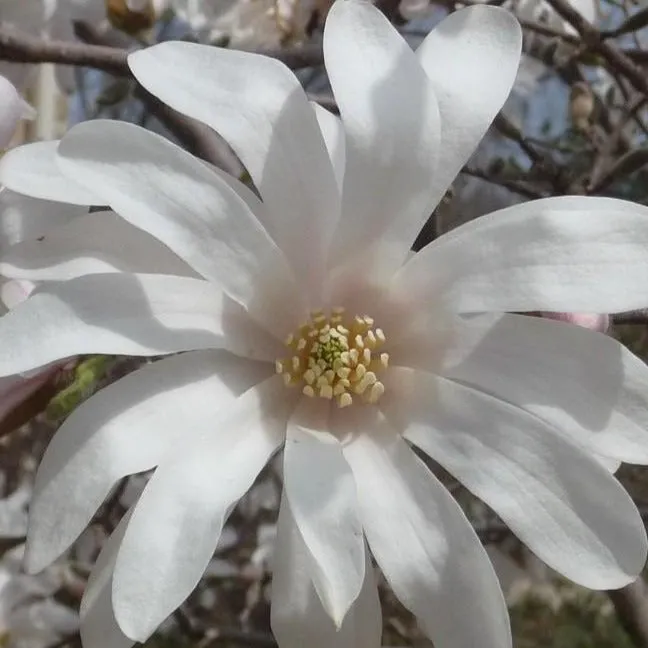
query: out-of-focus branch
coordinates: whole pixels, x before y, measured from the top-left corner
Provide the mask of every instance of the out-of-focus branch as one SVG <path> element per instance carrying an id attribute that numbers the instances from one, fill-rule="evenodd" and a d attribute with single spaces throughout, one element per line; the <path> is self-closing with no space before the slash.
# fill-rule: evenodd
<path id="1" fill-rule="evenodd" d="M 45 41 L 21 32 L 9 26 L 0 24 L 0 60 L 18 63 L 54 63 L 93 68 L 121 77 L 132 77 L 127 61 L 129 50 L 108 44 L 104 35 L 86 23 L 75 23 L 75 32 L 84 42 Z M 188 151 L 206 161 L 233 173 L 225 156 L 223 143 L 209 127 L 170 108 L 140 86 L 133 93 L 145 106 L 149 112 L 160 120 Z M 289 48 L 258 49 L 254 52 L 280 60 L 292 69 L 322 65 L 323 55 L 321 44 Z"/>
<path id="2" fill-rule="evenodd" d="M 584 44 L 592 50 L 603 56 L 610 67 L 625 76 L 630 83 L 640 92 L 648 96 L 648 79 L 645 73 L 617 47 L 611 43 L 604 40 L 599 30 L 591 24 L 575 9 L 571 6 L 567 0 L 547 0 L 554 10 L 564 19 L 572 25 L 582 38 Z"/>
<path id="3" fill-rule="evenodd" d="M 648 596 L 643 578 L 639 577 L 635 582 L 618 590 L 611 590 L 607 592 L 609 597 L 615 608 L 620 623 L 638 648 L 648 648 Z"/>
<path id="4" fill-rule="evenodd" d="M 63 41 L 46 41 L 29 35 L 17 30 L 3 23 L 0 27 L 0 60 L 18 63 L 54 63 L 90 67 L 121 76 L 130 76 L 127 61 L 128 51 L 118 48 Z"/>

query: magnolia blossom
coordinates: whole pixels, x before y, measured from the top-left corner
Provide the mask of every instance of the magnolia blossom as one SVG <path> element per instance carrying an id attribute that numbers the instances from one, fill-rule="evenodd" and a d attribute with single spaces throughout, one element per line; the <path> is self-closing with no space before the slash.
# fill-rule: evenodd
<path id="1" fill-rule="evenodd" d="M 344 0 L 331 8 L 324 34 L 325 61 L 341 119 L 309 103 L 298 81 L 283 64 L 263 56 L 187 43 L 164 43 L 129 56 L 131 71 L 145 88 L 175 109 L 207 124 L 224 136 L 246 166 L 259 194 L 153 133 L 125 123 L 98 120 L 77 125 L 57 144 L 32 145 L 5 156 L 0 165 L 0 180 L 46 197 L 82 202 L 90 195 L 114 209 L 15 253 L 0 269 L 37 280 L 60 279 L 72 266 L 77 277 L 46 284 L 0 320 L 0 374 L 17 373 L 78 353 L 165 356 L 101 390 L 72 413 L 53 439 L 39 468 L 30 515 L 26 564 L 33 571 L 46 566 L 72 544 L 120 477 L 156 468 L 148 484 L 103 548 L 81 603 L 82 635 L 88 646 L 124 646 L 146 639 L 195 587 L 209 563 L 228 515 L 271 457 L 283 447 L 284 489 L 278 523 L 272 594 L 272 627 L 281 647 L 370 647 L 380 643 L 381 619 L 369 549 L 395 592 L 437 646 L 501 648 L 512 644 L 506 606 L 494 571 L 466 515 L 410 446 L 429 455 L 493 509 L 545 563 L 579 584 L 608 590 L 633 582 L 645 563 L 647 544 L 644 525 L 631 499 L 610 472 L 621 460 L 648 464 L 648 369 L 616 341 L 591 330 L 508 311 L 612 312 L 645 306 L 648 275 L 648 208 L 605 198 L 563 197 L 533 201 L 490 214 L 444 235 L 411 258 L 408 249 L 428 216 L 477 145 L 508 95 L 519 63 L 522 33 L 510 11 L 479 5 L 451 14 L 414 53 L 379 11 L 363 1 Z M 122 243 L 104 252 L 107 238 Z"/>

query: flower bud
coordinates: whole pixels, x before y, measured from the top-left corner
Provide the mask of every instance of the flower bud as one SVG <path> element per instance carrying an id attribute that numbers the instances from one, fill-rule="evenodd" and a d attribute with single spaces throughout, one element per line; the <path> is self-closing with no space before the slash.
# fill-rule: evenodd
<path id="1" fill-rule="evenodd" d="M 610 324 L 610 318 L 608 314 L 582 313 L 558 312 L 542 312 L 541 316 L 545 318 L 564 322 L 577 325 L 597 332 L 606 333 Z"/>

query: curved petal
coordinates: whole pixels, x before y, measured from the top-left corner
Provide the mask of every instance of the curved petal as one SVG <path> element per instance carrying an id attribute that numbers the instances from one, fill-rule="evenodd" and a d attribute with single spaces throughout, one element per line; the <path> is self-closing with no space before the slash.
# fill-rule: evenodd
<path id="1" fill-rule="evenodd" d="M 430 213 L 437 205 L 459 172 L 474 152 L 493 120 L 504 104 L 513 86 L 521 57 L 522 31 L 518 22 L 510 11 L 498 7 L 472 6 L 452 13 L 432 30 L 416 51 L 417 57 L 430 80 L 438 99 L 441 122 L 441 161 L 428 187 Z"/>
<path id="2" fill-rule="evenodd" d="M 267 230 L 288 258 L 296 274 L 314 296 L 316 309 L 323 280 L 325 256 L 339 209 L 339 198 L 334 176 L 315 117 L 299 81 L 289 69 L 277 60 L 255 54 L 188 43 L 167 42 L 130 54 L 128 61 L 134 76 L 147 90 L 178 111 L 204 122 L 220 133 L 237 154 L 247 169 L 272 216 Z M 194 70 L 207 70 L 208 74 L 196 75 Z"/>
<path id="3" fill-rule="evenodd" d="M 536 415 L 579 444 L 596 453 L 627 463 L 648 464 L 648 366 L 613 338 L 578 327 L 539 318 L 505 314 L 501 316 L 483 315 L 457 322 L 454 330 L 455 336 L 450 345 L 446 346 L 442 366 L 430 366 L 423 355 L 413 366 L 438 373 L 491 394 Z"/>
<path id="4" fill-rule="evenodd" d="M 138 641 L 145 641 L 171 612 L 182 603 L 199 582 L 213 554 L 225 521 L 234 506 L 251 485 L 262 468 L 283 441 L 287 420 L 294 403 L 294 394 L 287 391 L 280 376 L 274 376 L 245 393 L 211 425 L 219 425 L 198 444 L 192 444 L 184 453 L 161 464 L 149 482 L 135 509 L 118 555 L 113 584 L 113 602 L 118 623 L 126 635 Z"/>
<path id="5" fill-rule="evenodd" d="M 346 158 L 345 147 L 345 134 L 343 125 L 340 118 L 315 102 L 311 102 L 319 125 L 334 172 L 340 193 L 342 190 Z"/>
<path id="6" fill-rule="evenodd" d="M 397 275 L 391 288 L 394 295 L 410 303 L 430 303 L 434 300 L 443 300 L 454 312 L 515 311 L 559 311 L 605 313 L 631 310 L 646 306 L 648 277 L 648 208 L 639 204 L 608 198 L 568 196 L 535 200 L 498 211 L 470 222 L 437 239 L 412 258 Z"/>
<path id="7" fill-rule="evenodd" d="M 511 645 L 511 635 L 505 601 L 492 565 L 476 534 L 458 504 L 401 438 L 393 432 L 378 411 L 341 410 L 340 424 L 350 437 L 343 450 L 355 477 L 364 527 L 369 545 L 388 582 L 402 603 L 415 614 L 421 627 L 437 646 L 480 646 L 484 648 L 504 648 Z"/>
<path id="8" fill-rule="evenodd" d="M 0 76 L 0 111 L 0 149 L 6 148 L 9 144 L 19 123 L 23 119 L 33 117 L 35 110 L 27 104 L 10 81 L 4 77 Z"/>
<path id="9" fill-rule="evenodd" d="M 83 206 L 101 205 L 102 201 L 93 191 L 76 183 L 61 172 L 56 164 L 56 153 L 60 141 L 48 141 L 27 144 L 13 149 L 4 154 L 0 159 L 0 184 L 18 193 L 35 198 Z"/>
<path id="10" fill-rule="evenodd" d="M 90 575 L 84 591 L 80 606 L 80 634 L 83 645 L 95 648 L 130 648 L 134 642 L 123 634 L 116 621 L 112 603 L 112 588 L 113 574 L 117 556 L 129 520 L 134 509 L 130 509 L 122 518 L 110 537 L 105 541 Z"/>
<path id="11" fill-rule="evenodd" d="M 381 609 L 374 575 L 369 553 L 365 552 L 364 577 L 361 590 L 338 629 L 324 608 L 309 575 L 311 557 L 291 513 L 289 504 L 284 494 L 279 513 L 273 563 L 271 622 L 273 632 L 279 645 L 285 648 L 379 648 L 382 629 Z"/>
<path id="12" fill-rule="evenodd" d="M 393 393 L 381 407 L 393 424 L 496 512 L 517 536 L 549 566 L 577 583 L 592 589 L 615 589 L 634 581 L 645 564 L 648 544 L 642 520 L 630 497 L 612 475 L 589 454 L 567 440 L 541 419 L 494 397 L 435 375 L 406 369 L 392 369 L 385 378 L 386 390 Z"/>
<path id="13" fill-rule="evenodd" d="M 84 206 L 76 206 L 37 199 L 22 195 L 5 188 L 0 190 L 0 249 L 4 252 L 7 247 L 24 240 L 32 239 L 42 236 L 50 230 L 57 228 L 80 216 L 87 214 L 88 208 Z"/>
<path id="14" fill-rule="evenodd" d="M 26 563 L 30 571 L 37 572 L 57 558 L 80 534 L 118 480 L 125 476 L 153 468 L 165 457 L 185 444 L 210 433 L 213 429 L 213 422 L 244 391 L 273 371 L 271 365 L 251 362 L 221 351 L 197 351 L 167 358 L 138 370 L 105 388 L 74 410 L 50 443 L 38 470 L 30 513 Z"/>
<path id="15" fill-rule="evenodd" d="M 362 527 L 358 517 L 357 502 L 353 477 L 343 457 L 340 444 L 328 431 L 328 412 L 330 405 L 327 400 L 302 397 L 301 403 L 289 420 L 284 453 L 284 489 L 298 529 L 308 552 L 309 575 L 326 611 L 339 628 L 361 589 L 364 579 L 365 560 Z"/>
<path id="16" fill-rule="evenodd" d="M 324 33 L 325 62 L 346 134 L 346 164 L 342 200 L 342 214 L 333 239 L 331 265 L 350 262 L 354 268 L 360 264 L 376 283 L 389 276 L 403 261 L 418 232 L 429 215 L 429 187 L 437 167 L 440 135 L 439 112 L 432 85 L 409 46 L 379 10 L 367 2 L 336 2 L 329 12 Z"/>
<path id="17" fill-rule="evenodd" d="M 281 346 L 255 325 L 240 306 L 230 300 L 212 284 L 198 279 L 160 275 L 116 274 L 88 275 L 59 284 L 55 283 L 43 287 L 0 319 L 0 375 L 5 376 L 28 371 L 60 359 L 77 355 L 98 353 L 141 356 L 158 355 L 203 348 L 226 348 L 240 355 L 256 359 L 273 360 L 281 355 Z"/>
<path id="18" fill-rule="evenodd" d="M 196 278 L 196 273 L 167 247 L 149 234 L 133 226 L 112 211 L 98 211 L 82 216 L 64 224 L 36 240 L 28 240 L 13 246 L 0 257 L 0 272 L 3 276 L 40 281 L 58 281 L 70 279 L 87 274 L 97 274 L 114 272 L 137 273 L 156 273 Z"/>
<path id="19" fill-rule="evenodd" d="M 63 171 L 91 186 L 95 186 L 112 208 L 129 222 L 155 236 L 204 277 L 219 284 L 234 299 L 244 305 L 254 319 L 283 339 L 303 316 L 304 310 L 294 278 L 284 257 L 243 200 L 206 165 L 164 138 L 136 126 L 122 122 L 103 120 L 82 123 L 70 130 L 59 146 L 58 161 Z"/>

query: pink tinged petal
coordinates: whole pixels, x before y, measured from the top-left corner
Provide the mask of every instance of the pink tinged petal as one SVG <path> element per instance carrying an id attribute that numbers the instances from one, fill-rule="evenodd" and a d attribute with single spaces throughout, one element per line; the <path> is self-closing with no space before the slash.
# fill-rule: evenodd
<path id="1" fill-rule="evenodd" d="M 271 622 L 273 632 L 278 643 L 283 648 L 379 648 L 382 630 L 381 612 L 377 589 L 369 552 L 365 552 L 364 578 L 360 592 L 347 613 L 340 628 L 336 628 L 330 616 L 324 608 L 310 576 L 311 556 L 291 512 L 289 504 L 284 494 L 279 513 L 273 563 Z"/>
<path id="2" fill-rule="evenodd" d="M 182 453 L 162 463 L 149 482 L 135 509 L 118 555 L 113 584 L 113 603 L 118 624 L 126 635 L 138 641 L 145 641 L 165 618 L 183 602 L 199 582 L 213 554 L 227 516 L 283 441 L 288 417 L 294 404 L 294 394 L 286 390 L 280 376 L 274 376 L 244 393 L 230 408 L 223 410 L 220 417 L 211 419 L 212 430 L 198 442 L 193 444 Z"/>
<path id="3" fill-rule="evenodd" d="M 112 211 L 101 211 L 87 214 L 59 227 L 36 240 L 28 240 L 13 246 L 0 257 L 0 274 L 7 277 L 25 278 L 36 281 L 56 281 L 67 280 L 87 274 L 97 274 L 114 272 L 137 273 L 157 273 L 190 277 L 196 277 L 196 273 L 166 246 L 148 233 L 133 226 Z"/>
<path id="4" fill-rule="evenodd" d="M 537 318 L 507 314 L 500 316 L 481 315 L 456 323 L 454 339 L 447 345 L 442 365 L 434 367 L 422 357 L 418 363 L 412 355 L 412 366 L 439 373 L 493 395 L 539 417 L 570 439 L 593 452 L 613 459 L 612 466 L 619 461 L 648 464 L 648 366 L 615 340 L 597 333 Z"/>
<path id="5" fill-rule="evenodd" d="M 378 283 L 403 262 L 418 232 L 430 213 L 429 202 L 430 184 L 437 168 L 440 136 L 439 112 L 432 85 L 409 46 L 378 9 L 366 2 L 336 2 L 329 12 L 324 34 L 325 61 L 346 134 L 346 164 L 342 201 L 342 215 L 333 240 L 331 265 L 343 263 L 360 264 Z"/>
<path id="6" fill-rule="evenodd" d="M 83 123 L 70 130 L 58 148 L 58 163 L 65 172 L 91 186 L 95 186 L 106 202 L 127 221 L 155 236 L 204 277 L 218 284 L 234 299 L 247 308 L 253 318 L 283 339 L 301 318 L 304 310 L 294 277 L 285 258 L 241 197 L 205 164 L 161 136 L 124 122 L 98 120 Z"/>
<path id="7" fill-rule="evenodd" d="M 344 453 L 355 477 L 366 536 L 373 554 L 396 595 L 407 608 L 415 614 L 420 626 L 439 648 L 458 646 L 480 646 L 484 648 L 505 648 L 511 645 L 511 635 L 505 602 L 494 570 L 475 532 L 459 506 L 448 492 L 400 437 L 393 432 L 379 412 L 369 410 L 352 412 L 347 410 L 350 416 L 343 424 L 353 436 L 344 446 Z"/>
<path id="8" fill-rule="evenodd" d="M 328 431 L 328 412 L 330 405 L 326 400 L 304 398 L 289 422 L 284 453 L 284 488 L 298 529 L 308 551 L 309 575 L 325 609 L 336 626 L 340 626 L 363 586 L 365 563 L 363 531 L 358 515 L 358 506 L 353 477 L 344 459 L 340 444 Z"/>
<path id="9" fill-rule="evenodd" d="M 10 150 L 0 158 L 0 184 L 18 193 L 34 198 L 83 206 L 103 204 L 101 200 L 94 192 L 92 188 L 82 186 L 62 173 L 59 169 L 56 162 L 56 152 L 60 141 L 47 141 L 27 144 Z"/>
<path id="10" fill-rule="evenodd" d="M 385 379 L 386 394 L 391 392 L 382 409 L 392 423 L 411 441 L 432 457 L 496 512 L 516 535 L 540 558 L 551 567 L 576 583 L 592 589 L 615 589 L 634 581 L 645 564 L 648 545 L 642 520 L 631 498 L 613 476 L 588 453 L 574 444 L 541 419 L 501 400 L 450 380 L 415 370 L 393 369 Z"/>
<path id="11" fill-rule="evenodd" d="M 516 77 L 521 55 L 522 31 L 516 18 L 508 10 L 486 6 L 473 6 L 454 12 L 433 29 L 416 51 L 416 55 L 431 82 L 437 97 L 441 119 L 441 161 L 428 187 L 430 213 L 437 205 L 459 172 L 474 152 L 495 117 L 506 101 Z"/>
<path id="12" fill-rule="evenodd" d="M 0 194 L 0 250 L 4 253 L 8 246 L 13 245 L 24 240 L 37 238 L 67 223 L 80 216 L 87 214 L 88 210 L 87 206 L 77 206 L 32 198 L 12 191 L 8 189 L 1 189 Z"/>
<path id="13" fill-rule="evenodd" d="M 340 193 L 342 190 L 345 167 L 345 134 L 343 125 L 340 118 L 315 102 L 311 102 L 320 128 L 333 169 Z"/>
<path id="14" fill-rule="evenodd" d="M 25 102 L 11 82 L 2 76 L 0 76 L 0 148 L 6 148 L 9 144 L 21 119 L 33 118 L 34 114 L 34 109 Z"/>
<path id="15" fill-rule="evenodd" d="M 288 68 L 277 60 L 254 54 L 188 43 L 167 42 L 129 54 L 129 65 L 135 77 L 147 90 L 178 111 L 202 121 L 216 130 L 231 146 L 248 170 L 272 218 L 266 225 L 270 234 L 288 258 L 296 274 L 317 302 L 322 283 L 328 243 L 339 212 L 339 196 L 334 176 L 313 111 L 298 80 Z M 196 74 L 195 70 L 205 70 L 205 74 Z"/>
<path id="16" fill-rule="evenodd" d="M 132 508 L 123 517 L 111 535 L 104 543 L 86 585 L 80 607 L 80 632 L 83 645 L 95 648 L 129 648 L 133 645 L 134 641 L 125 636 L 117 624 L 114 614 L 112 602 L 112 588 L 113 576 L 117 555 L 132 513 Z"/>
<path id="17" fill-rule="evenodd" d="M 542 317 L 567 323 L 576 325 L 587 329 L 603 333 L 606 333 L 610 325 L 610 317 L 606 314 L 561 312 L 556 313 L 546 312 L 539 313 Z"/>
<path id="18" fill-rule="evenodd" d="M 568 196 L 535 200 L 498 211 L 470 222 L 441 237 L 429 245 L 404 266 L 395 279 L 391 289 L 396 298 L 409 303 L 430 303 L 441 300 L 458 313 L 493 311 L 545 311 L 620 312 L 644 307 L 647 301 L 648 267 L 648 208 L 638 204 L 610 198 Z"/>
<path id="19" fill-rule="evenodd" d="M 153 468 L 162 460 L 194 440 L 213 433 L 214 423 L 241 393 L 272 372 L 272 365 L 247 361 L 222 351 L 200 351 L 174 356 L 147 366 L 106 387 L 74 411 L 53 438 L 39 467 L 31 506 L 26 558 L 26 565 L 32 573 L 41 570 L 65 551 L 87 525 L 116 482 L 125 476 Z"/>
<path id="20" fill-rule="evenodd" d="M 224 348 L 252 359 L 273 360 L 281 353 L 281 345 L 255 325 L 244 310 L 209 282 L 191 278 L 162 275 L 134 275 L 118 274 L 86 275 L 63 283 L 54 283 L 41 287 L 27 300 L 0 319 L 0 375 L 10 375 L 30 370 L 57 360 L 77 355 L 96 353 L 143 356 L 158 355 L 203 348 Z"/>

